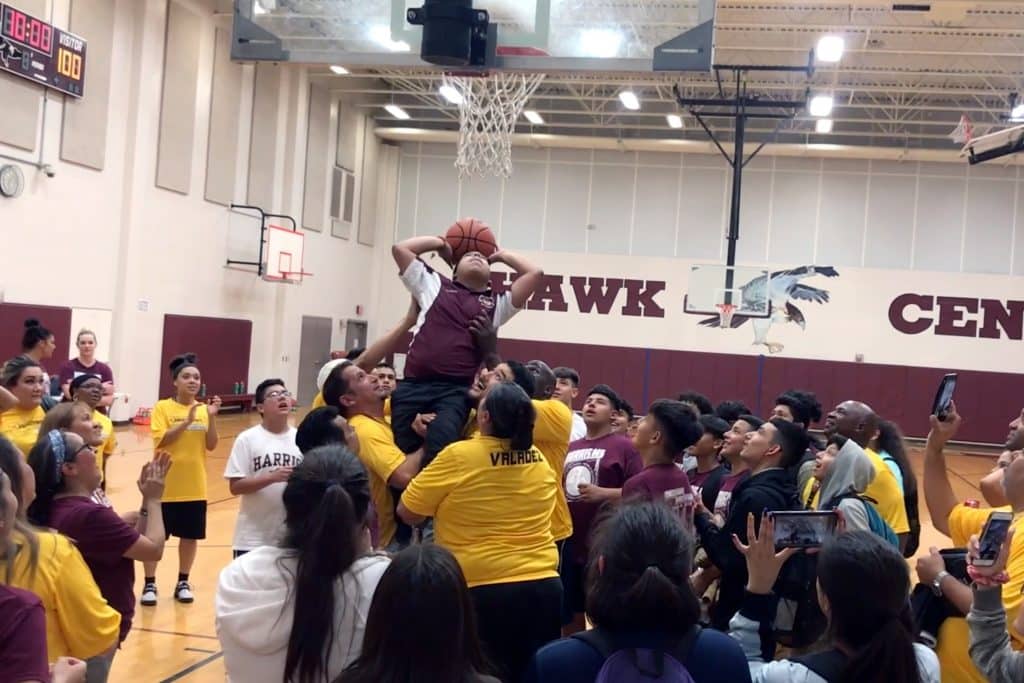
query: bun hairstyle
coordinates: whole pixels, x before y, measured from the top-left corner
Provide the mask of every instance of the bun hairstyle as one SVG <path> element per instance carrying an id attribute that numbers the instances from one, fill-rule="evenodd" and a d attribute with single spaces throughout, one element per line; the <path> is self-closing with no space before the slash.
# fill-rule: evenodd
<path id="1" fill-rule="evenodd" d="M 181 372 L 188 367 L 197 367 L 198 359 L 195 353 L 188 352 L 174 357 L 170 361 L 168 366 L 171 373 L 172 379 L 176 379 Z"/>
<path id="2" fill-rule="evenodd" d="M 509 439 L 512 450 L 529 450 L 533 444 L 533 432 L 536 414 L 532 401 L 520 385 L 509 382 L 504 382 L 494 386 L 488 391 L 483 406 L 490 416 L 491 426 L 491 436 L 503 439 Z"/>
<path id="3" fill-rule="evenodd" d="M 39 320 L 34 318 L 29 318 L 24 321 L 24 326 L 25 330 L 22 339 L 22 351 L 25 352 L 32 350 L 36 345 L 53 337 L 52 331 L 42 326 Z"/>

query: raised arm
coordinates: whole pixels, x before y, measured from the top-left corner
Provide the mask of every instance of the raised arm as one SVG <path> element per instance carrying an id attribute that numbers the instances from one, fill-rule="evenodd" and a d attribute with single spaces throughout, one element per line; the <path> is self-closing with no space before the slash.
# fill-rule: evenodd
<path id="1" fill-rule="evenodd" d="M 392 246 L 392 255 L 399 269 L 400 274 L 405 272 L 408 267 L 418 256 L 431 251 L 438 251 L 450 264 L 451 260 L 451 251 L 446 239 L 439 236 L 420 236 L 407 239 Z"/>
<path id="2" fill-rule="evenodd" d="M 946 420 L 942 421 L 931 415 L 931 429 L 928 436 L 925 451 L 923 480 L 925 499 L 932 521 L 936 529 L 945 535 L 950 536 L 948 521 L 949 515 L 958 502 L 949 480 L 943 450 L 946 445 L 955 435 L 962 421 L 952 401 Z"/>
<path id="3" fill-rule="evenodd" d="M 371 372 L 398 343 L 406 332 L 415 325 L 419 314 L 419 307 L 413 298 L 405 315 L 396 326 L 382 336 L 371 343 L 355 361 L 356 365 L 367 372 Z"/>
<path id="4" fill-rule="evenodd" d="M 510 290 L 512 305 L 517 309 L 523 308 L 529 299 L 542 282 L 544 274 L 543 270 L 521 255 L 505 250 L 498 250 L 489 259 L 491 263 L 503 263 L 513 269 L 519 275 L 512 284 Z"/>

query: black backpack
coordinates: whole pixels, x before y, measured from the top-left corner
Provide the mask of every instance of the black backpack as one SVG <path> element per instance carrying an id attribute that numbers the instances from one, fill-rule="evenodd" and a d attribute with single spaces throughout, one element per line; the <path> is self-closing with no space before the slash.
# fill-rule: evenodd
<path id="1" fill-rule="evenodd" d="M 828 650 L 790 659 L 792 661 L 803 665 L 828 683 L 836 683 L 840 681 L 847 665 L 848 659 L 843 653 L 833 648 Z"/>

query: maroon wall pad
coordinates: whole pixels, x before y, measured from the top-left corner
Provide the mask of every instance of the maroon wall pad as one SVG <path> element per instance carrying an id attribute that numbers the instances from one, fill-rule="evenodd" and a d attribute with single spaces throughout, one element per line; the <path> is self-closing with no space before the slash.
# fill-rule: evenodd
<path id="1" fill-rule="evenodd" d="M 71 309 L 67 307 L 60 307 L 13 303 L 0 303 L 0 364 L 21 353 L 21 343 L 24 330 L 24 321 L 29 318 L 34 318 L 54 334 L 56 345 L 53 357 L 42 362 L 49 375 L 56 375 L 61 365 L 73 355 L 77 357 L 77 349 L 69 350 L 68 346 L 71 333 Z"/>
<path id="2" fill-rule="evenodd" d="M 194 352 L 198 357 L 202 380 L 207 387 L 207 396 L 218 394 L 230 395 L 236 382 L 248 383 L 252 330 L 252 321 L 238 319 L 178 315 L 164 315 L 164 326 L 160 367 L 160 397 L 169 397 L 175 394 L 167 363 L 175 356 L 187 352 Z M 247 392 L 252 388 L 246 386 Z"/>

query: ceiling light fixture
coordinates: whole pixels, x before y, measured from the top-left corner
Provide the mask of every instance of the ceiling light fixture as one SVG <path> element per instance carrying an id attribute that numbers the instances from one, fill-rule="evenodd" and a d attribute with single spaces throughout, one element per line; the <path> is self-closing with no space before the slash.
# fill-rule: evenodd
<path id="1" fill-rule="evenodd" d="M 531 124 L 538 125 L 543 125 L 544 121 L 543 117 L 537 112 L 533 110 L 525 110 L 523 113 L 525 117 Z"/>
<path id="2" fill-rule="evenodd" d="M 631 90 L 625 90 L 620 92 L 618 96 L 622 104 L 628 109 L 635 111 L 640 110 L 640 103 L 636 94 Z"/>
<path id="3" fill-rule="evenodd" d="M 666 117 L 669 126 L 674 129 L 683 129 L 683 121 L 681 117 L 677 114 L 668 114 Z"/>
<path id="4" fill-rule="evenodd" d="M 407 120 L 411 118 L 409 114 L 403 109 L 397 105 L 389 104 L 383 108 L 395 118 L 402 120 Z"/>
<path id="5" fill-rule="evenodd" d="M 816 121 L 815 129 L 817 133 L 824 134 L 831 133 L 833 129 L 833 120 L 828 118 L 823 118 Z"/>
<path id="6" fill-rule="evenodd" d="M 348 69 L 343 66 L 337 65 L 331 65 L 329 68 L 331 72 L 337 75 L 346 75 L 350 73 Z"/>
<path id="7" fill-rule="evenodd" d="M 815 56 L 818 61 L 829 63 L 834 63 L 840 61 L 844 52 L 845 46 L 845 41 L 841 36 L 829 35 L 819 38 L 815 52 Z"/>
<path id="8" fill-rule="evenodd" d="M 826 117 L 831 114 L 833 106 L 833 97 L 830 95 L 816 95 L 811 100 L 807 109 L 811 115 L 817 117 Z"/>

